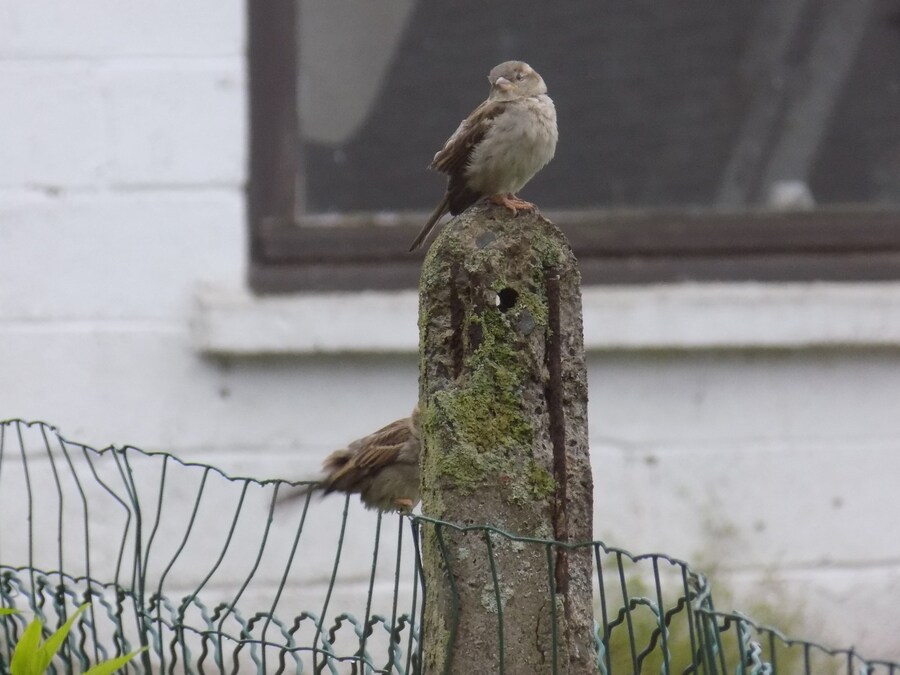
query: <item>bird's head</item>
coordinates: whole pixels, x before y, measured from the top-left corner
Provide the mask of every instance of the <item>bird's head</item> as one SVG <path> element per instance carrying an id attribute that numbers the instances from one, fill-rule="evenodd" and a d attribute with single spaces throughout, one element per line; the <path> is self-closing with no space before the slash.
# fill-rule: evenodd
<path id="1" fill-rule="evenodd" d="M 490 98 L 494 100 L 510 100 L 543 94 L 547 93 L 547 88 L 541 76 L 526 63 L 519 61 L 508 61 L 498 65 L 491 70 L 488 76 L 491 87 Z"/>

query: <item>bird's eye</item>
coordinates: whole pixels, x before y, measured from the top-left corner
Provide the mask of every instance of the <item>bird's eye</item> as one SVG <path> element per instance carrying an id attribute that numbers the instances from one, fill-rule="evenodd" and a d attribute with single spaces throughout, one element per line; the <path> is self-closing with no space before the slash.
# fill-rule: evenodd
<path id="1" fill-rule="evenodd" d="M 515 79 L 518 81 L 522 81 L 525 77 L 524 74 L 520 72 L 519 74 L 518 72 Z"/>

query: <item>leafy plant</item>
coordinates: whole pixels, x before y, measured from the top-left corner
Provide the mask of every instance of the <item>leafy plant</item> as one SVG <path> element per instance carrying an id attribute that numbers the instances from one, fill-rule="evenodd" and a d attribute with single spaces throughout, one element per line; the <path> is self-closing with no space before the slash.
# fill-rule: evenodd
<path id="1" fill-rule="evenodd" d="M 16 645 L 10 665 L 10 675 L 41 675 L 46 672 L 52 660 L 64 642 L 74 622 L 87 608 L 89 604 L 84 604 L 55 632 L 45 642 L 42 638 L 43 626 L 39 619 L 34 619 L 26 628 Z M 117 670 L 146 648 L 97 664 L 86 671 L 82 675 L 109 675 Z M 0 616 L 16 613 L 16 609 L 0 608 Z"/>

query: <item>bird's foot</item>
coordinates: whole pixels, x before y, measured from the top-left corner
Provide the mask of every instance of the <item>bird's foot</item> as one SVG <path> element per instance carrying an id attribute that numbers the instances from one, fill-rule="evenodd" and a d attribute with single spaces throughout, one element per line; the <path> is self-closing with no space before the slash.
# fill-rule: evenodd
<path id="1" fill-rule="evenodd" d="M 489 197 L 489 201 L 496 205 L 504 207 L 516 215 L 521 211 L 532 212 L 537 208 L 534 204 L 519 198 L 516 195 L 509 193 L 498 195 L 493 195 Z"/>
<path id="2" fill-rule="evenodd" d="M 397 498 L 393 500 L 393 502 L 395 507 L 402 513 L 410 514 L 412 510 L 415 504 L 414 504 L 413 500 L 406 498 Z"/>

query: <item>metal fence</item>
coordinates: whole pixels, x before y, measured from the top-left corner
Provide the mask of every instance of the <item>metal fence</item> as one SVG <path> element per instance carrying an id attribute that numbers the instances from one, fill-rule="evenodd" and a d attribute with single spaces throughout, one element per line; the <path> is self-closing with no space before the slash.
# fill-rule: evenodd
<path id="1" fill-rule="evenodd" d="M 136 673 L 419 673 L 422 661 L 421 618 L 428 595 L 419 560 L 421 536 L 430 528 L 439 544 L 450 527 L 463 533 L 470 555 L 486 556 L 491 562 L 493 585 L 483 590 L 482 609 L 495 615 L 501 654 L 504 647 L 504 575 L 513 573 L 493 563 L 496 546 L 537 547 L 546 550 L 549 621 L 556 627 L 554 563 L 559 542 L 522 537 L 487 526 L 465 527 L 420 516 L 383 516 L 363 511 L 346 498 L 338 521 L 311 495 L 287 508 L 276 500 L 288 483 L 229 476 L 213 467 L 128 447 L 98 450 L 66 440 L 47 424 L 13 420 L 0 423 L 0 606 L 22 610 L 19 614 L 0 617 L 0 671 L 8 672 L 13 647 L 33 612 L 52 631 L 82 603 L 92 603 L 71 633 L 49 672 L 71 673 L 145 645 L 149 649 L 121 671 Z M 742 615 L 717 611 L 710 582 L 684 562 L 661 554 L 637 555 L 595 541 L 569 546 L 591 552 L 595 570 L 596 641 L 599 673 L 732 673 L 761 675 L 771 673 L 900 673 L 900 664 L 864 659 L 851 649 L 834 649 L 787 637 Z M 457 610 L 448 622 L 452 641 L 460 615 Z"/>

